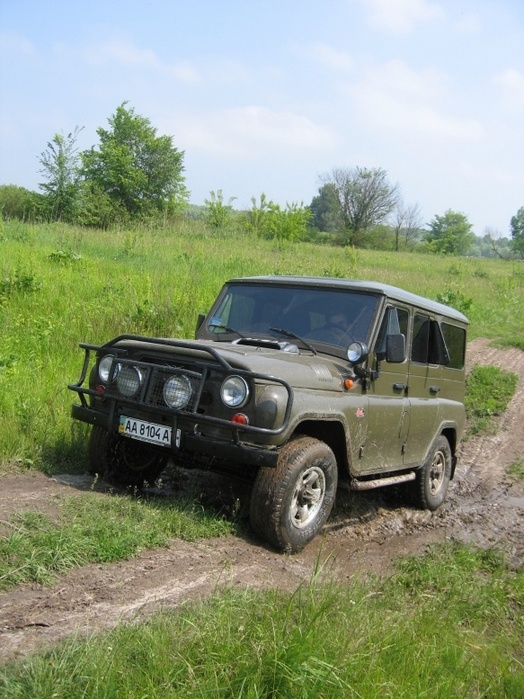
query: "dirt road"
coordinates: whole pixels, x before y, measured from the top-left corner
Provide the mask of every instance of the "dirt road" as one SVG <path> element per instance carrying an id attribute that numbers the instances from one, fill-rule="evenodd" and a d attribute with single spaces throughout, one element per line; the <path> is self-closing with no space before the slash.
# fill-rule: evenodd
<path id="1" fill-rule="evenodd" d="M 120 621 L 146 619 L 154 610 L 177 607 L 187 601 L 208 595 L 224 585 L 261 587 L 268 586 L 291 590 L 310 578 L 318 560 L 325 561 L 330 578 L 342 581 L 366 572 L 381 574 L 389 572 L 398 555 L 422 553 L 430 543 L 451 539 L 472 542 L 485 547 L 503 547 L 512 566 L 521 567 L 524 563 L 524 483 L 514 483 L 506 474 L 507 467 L 524 457 L 524 352 L 516 349 L 496 350 L 486 340 L 476 340 L 468 348 L 468 364 L 496 365 L 520 375 L 517 391 L 507 411 L 498 421 L 496 434 L 468 440 L 462 446 L 458 469 L 445 505 L 435 513 L 416 511 L 398 504 L 385 495 L 386 490 L 357 494 L 342 494 L 323 534 L 301 553 L 291 556 L 274 553 L 253 539 L 236 537 L 192 543 L 174 541 L 170 548 L 144 552 L 134 559 L 111 565 L 90 565 L 73 571 L 59 580 L 53 587 L 21 586 L 0 596 L 0 662 L 25 655 L 72 635 L 92 633 L 115 625 Z M 11 511 L 25 509 L 50 510 L 54 496 L 91 486 L 89 478 L 65 476 L 51 479 L 41 474 L 28 474 L 0 477 L 0 520 L 6 520 Z"/>

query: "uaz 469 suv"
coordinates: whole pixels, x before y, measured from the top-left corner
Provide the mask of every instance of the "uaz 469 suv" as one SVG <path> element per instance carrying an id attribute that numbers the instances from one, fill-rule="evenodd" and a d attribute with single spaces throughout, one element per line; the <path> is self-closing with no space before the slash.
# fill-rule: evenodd
<path id="1" fill-rule="evenodd" d="M 154 482 L 170 460 L 186 468 L 236 471 L 251 479 L 250 522 L 254 531 L 277 549 L 296 552 L 317 535 L 330 515 L 339 483 L 356 491 L 405 482 L 415 505 L 432 510 L 440 507 L 455 469 L 457 448 L 464 428 L 465 357 L 467 318 L 457 310 L 391 286 L 367 281 L 281 276 L 230 279 L 224 286 L 208 314 L 199 316 L 195 340 L 187 340 L 121 335 L 100 346 L 81 344 L 86 354 L 79 382 L 70 386 L 80 400 L 72 407 L 72 417 L 92 425 L 89 446 L 90 471 L 115 482 L 140 486 L 145 481 Z"/>

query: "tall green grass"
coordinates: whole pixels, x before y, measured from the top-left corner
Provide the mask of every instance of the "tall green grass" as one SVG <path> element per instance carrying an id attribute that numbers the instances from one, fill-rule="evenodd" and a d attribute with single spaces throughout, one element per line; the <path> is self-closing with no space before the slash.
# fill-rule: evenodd
<path id="1" fill-rule="evenodd" d="M 157 499 L 136 498 L 120 495 L 100 497 L 97 493 L 87 492 L 80 495 L 59 499 L 54 502 L 54 518 L 38 510 L 19 510 L 7 521 L 1 520 L 0 553 L 0 592 L 22 583 L 52 584 L 59 575 L 73 568 L 95 562 L 100 563 L 114 562 L 137 555 L 141 550 L 169 545 L 170 540 L 176 537 L 187 541 L 227 535 L 234 531 L 234 524 L 211 510 L 207 511 L 187 498 L 170 498 L 169 502 Z"/>
<path id="2" fill-rule="evenodd" d="M 507 408 L 508 404 L 515 392 L 518 382 L 517 374 L 492 366 L 475 366 L 466 379 L 466 390 L 465 405 L 468 424 L 467 435 L 471 436 L 488 431 L 494 427 L 494 418 L 502 414 Z"/>
<path id="3" fill-rule="evenodd" d="M 319 570 L 309 583 L 291 595 L 274 590 L 230 589 L 219 591 L 204 601 L 154 616 L 147 624 L 125 624 L 112 631 L 82 639 L 71 640 L 49 652 L 0 668 L 0 691 L 5 699 L 68 697 L 89 699 L 143 697 L 188 699 L 207 698 L 240 699 L 362 699 L 405 698 L 444 699 L 457 697 L 501 699 L 520 699 L 524 694 L 524 571 L 512 574 L 498 553 L 449 544 L 431 549 L 424 557 L 401 560 L 398 571 L 388 578 L 369 578 L 342 585 L 323 579 Z"/>
<path id="4" fill-rule="evenodd" d="M 186 220 L 174 229 L 151 229 L 92 231 L 59 224 L 33 226 L 16 222 L 4 223 L 0 235 L 0 461 L 34 464 L 47 471 L 84 469 L 85 428 L 72 424 L 68 411 L 74 395 L 65 388 L 78 377 L 82 357 L 78 342 L 103 342 L 120 333 L 127 332 L 158 336 L 193 337 L 198 312 L 206 312 L 224 281 L 231 277 L 267 273 L 329 276 L 379 280 L 432 298 L 444 300 L 466 312 L 471 321 L 470 338 L 482 336 L 524 348 L 524 266 L 518 262 L 367 251 L 299 243 L 276 247 L 272 242 L 237 233 L 213 235 L 200 224 Z"/>

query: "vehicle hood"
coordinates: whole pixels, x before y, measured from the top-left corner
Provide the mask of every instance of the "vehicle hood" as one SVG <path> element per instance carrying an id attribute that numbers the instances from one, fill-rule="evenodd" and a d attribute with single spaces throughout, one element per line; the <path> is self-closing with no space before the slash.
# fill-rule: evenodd
<path id="1" fill-rule="evenodd" d="M 352 373 L 350 364 L 337 357 L 319 353 L 315 356 L 307 350 L 296 352 L 271 347 L 201 340 L 184 340 L 171 339 L 154 340 L 148 338 L 147 342 L 137 339 L 118 342 L 118 347 L 128 349 L 130 353 L 138 353 L 151 359 L 157 356 L 163 360 L 167 359 L 177 362 L 201 360 L 209 365 L 210 360 L 222 361 L 224 369 L 248 371 L 281 379 L 289 383 L 292 387 L 316 390 L 342 390 L 343 379 Z"/>

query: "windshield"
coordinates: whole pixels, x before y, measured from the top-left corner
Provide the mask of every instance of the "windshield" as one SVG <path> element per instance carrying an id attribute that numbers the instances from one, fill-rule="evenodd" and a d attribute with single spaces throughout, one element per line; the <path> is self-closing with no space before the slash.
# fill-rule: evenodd
<path id="1" fill-rule="evenodd" d="M 294 336 L 310 342 L 320 342 L 345 348 L 355 340 L 369 342 L 369 335 L 379 299 L 377 295 L 355 291 L 294 286 L 231 284 L 226 289 L 212 315 L 208 318 L 205 330 L 217 339 L 219 335 L 227 335 L 228 341 L 232 332 L 239 337 L 254 337 L 267 336 L 278 339 Z"/>

